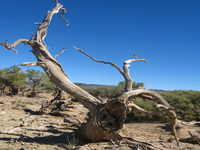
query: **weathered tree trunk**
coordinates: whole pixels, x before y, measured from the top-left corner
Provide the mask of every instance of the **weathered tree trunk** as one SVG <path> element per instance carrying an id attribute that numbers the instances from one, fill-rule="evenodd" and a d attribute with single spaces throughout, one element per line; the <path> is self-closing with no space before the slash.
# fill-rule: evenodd
<path id="1" fill-rule="evenodd" d="M 130 109 L 135 109 L 143 111 L 145 113 L 152 113 L 143 110 L 135 105 L 130 103 L 128 99 L 133 96 L 144 96 L 144 97 L 159 101 L 162 105 L 159 105 L 163 108 L 161 112 L 154 112 L 159 113 L 168 112 L 172 114 L 172 121 L 174 126 L 176 119 L 176 115 L 173 115 L 173 110 L 165 100 L 161 96 L 154 92 L 147 90 L 143 89 L 137 90 L 132 91 L 132 81 L 129 77 L 128 70 L 129 63 L 134 60 L 129 60 L 124 63 L 124 73 L 120 68 L 119 70 L 121 74 L 125 77 L 126 81 L 126 92 L 117 98 L 111 99 L 106 103 L 102 102 L 79 87 L 72 83 L 64 72 L 61 66 L 49 52 L 44 42 L 44 39 L 47 33 L 47 29 L 54 14 L 59 12 L 60 8 L 62 10 L 61 17 L 66 21 L 62 16 L 66 11 L 60 3 L 55 0 L 56 5 L 53 9 L 47 12 L 47 14 L 42 23 L 40 23 L 35 36 L 34 34 L 30 40 L 24 39 L 19 39 L 9 45 L 7 41 L 4 43 L 0 43 L 0 45 L 6 46 L 5 48 L 14 50 L 17 52 L 14 48 L 20 43 L 23 43 L 32 47 L 32 51 L 36 58 L 37 58 L 37 62 L 27 63 L 23 63 L 22 66 L 41 66 L 46 73 L 49 77 L 51 81 L 55 83 L 59 88 L 73 96 L 86 107 L 89 111 L 89 117 L 87 123 L 82 126 L 81 134 L 85 137 L 90 141 L 111 140 L 120 139 L 124 135 L 125 131 L 124 127 L 124 123 L 127 113 L 129 113 Z M 118 67 L 111 63 L 110 64 L 116 67 Z M 176 134 L 174 131 L 175 136 L 176 138 Z M 136 57 L 137 61 L 139 61 Z"/>

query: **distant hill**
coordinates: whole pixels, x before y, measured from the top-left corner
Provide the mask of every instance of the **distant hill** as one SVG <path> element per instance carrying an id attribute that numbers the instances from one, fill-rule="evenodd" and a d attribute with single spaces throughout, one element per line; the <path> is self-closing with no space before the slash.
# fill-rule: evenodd
<path id="1" fill-rule="evenodd" d="M 115 86 L 113 85 L 108 85 L 94 84 L 81 83 L 73 83 L 76 84 L 80 85 L 81 84 L 82 86 L 83 87 L 87 87 L 98 86 L 102 87 L 100 86 Z M 148 89 L 150 90 L 158 92 L 163 92 L 161 91 L 166 92 L 167 92 L 167 90 L 157 89 Z"/>
<path id="2" fill-rule="evenodd" d="M 150 90 L 158 92 L 167 92 L 168 90 L 156 89 L 148 89 Z"/>
<path id="3" fill-rule="evenodd" d="M 79 84 L 77 85 L 81 84 L 83 86 L 81 87 L 86 87 L 99 86 L 114 86 L 112 85 L 106 85 L 96 84 L 92 84 L 80 83 L 73 83 L 75 84 Z"/>

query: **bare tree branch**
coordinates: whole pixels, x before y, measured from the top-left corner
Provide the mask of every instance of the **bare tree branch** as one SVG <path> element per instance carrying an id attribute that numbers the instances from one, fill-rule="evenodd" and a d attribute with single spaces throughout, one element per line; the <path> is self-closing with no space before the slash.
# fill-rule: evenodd
<path id="1" fill-rule="evenodd" d="M 117 69 L 121 74 L 124 77 L 125 81 L 125 91 L 128 92 L 128 91 L 132 91 L 132 84 L 133 80 L 131 78 L 129 74 L 129 70 L 128 67 L 129 67 L 131 62 L 143 61 L 146 62 L 148 61 L 145 59 L 138 59 L 135 53 L 134 52 L 135 59 L 130 59 L 125 61 L 123 66 L 123 70 L 119 67 L 113 63 L 109 62 L 101 61 L 96 59 L 82 50 L 73 46 L 74 48 L 87 56 L 93 60 L 100 63 L 109 64 Z"/>
<path id="2" fill-rule="evenodd" d="M 78 48 L 77 48 L 74 46 L 73 45 L 74 48 L 87 56 L 93 60 L 100 63 L 109 64 L 114 67 L 124 76 L 124 73 L 121 68 L 116 65 L 115 64 L 110 62 L 100 61 L 96 59 L 82 50 Z"/>
<path id="3" fill-rule="evenodd" d="M 163 108 L 161 109 L 163 110 L 159 111 L 150 112 L 144 109 L 133 103 L 129 103 L 131 104 L 128 104 L 128 107 L 138 111 L 144 113 L 148 115 L 157 115 L 165 113 L 169 113 L 170 110 L 175 110 L 175 109 L 171 107 L 167 107 L 161 104 L 155 104 L 153 105 L 157 108 Z"/>
<path id="4" fill-rule="evenodd" d="M 156 100 L 156 98 L 151 96 L 151 95 L 150 95 L 141 94 L 137 96 L 143 99 Z"/>
<path id="5" fill-rule="evenodd" d="M 41 62 L 26 62 L 19 65 L 20 66 L 34 66 L 47 67 L 45 63 Z"/>
<path id="6" fill-rule="evenodd" d="M 64 47 L 62 51 L 58 54 L 53 57 L 54 59 L 58 56 L 64 52 L 67 47 Z"/>
<path id="7" fill-rule="evenodd" d="M 125 61 L 123 65 L 124 72 L 125 76 L 124 75 L 126 83 L 125 84 L 125 90 L 126 92 L 131 91 L 132 91 L 132 87 L 133 81 L 131 77 L 130 76 L 128 67 L 129 67 L 131 62 L 143 61 L 147 63 L 147 60 L 145 59 L 138 59 L 135 53 L 134 52 L 135 59 L 130 59 Z"/>
<path id="8" fill-rule="evenodd" d="M 54 0 L 56 5 L 58 4 L 57 0 Z"/>
<path id="9" fill-rule="evenodd" d="M 19 65 L 20 66 L 39 66 L 38 63 L 39 62 L 26 62 Z"/>
<path id="10" fill-rule="evenodd" d="M 18 51 L 15 49 L 14 49 L 17 45 L 21 43 L 25 43 L 29 41 L 30 40 L 24 39 L 19 39 L 17 40 L 11 44 L 8 44 L 6 39 L 5 43 L 0 42 L 0 45 L 5 46 L 6 49 L 10 50 L 14 50 L 16 54 Z"/>
<path id="11" fill-rule="evenodd" d="M 147 63 L 147 60 L 145 59 L 138 59 L 135 53 L 134 52 L 135 59 L 130 59 L 125 61 L 124 63 L 126 64 L 130 64 L 132 62 L 143 61 Z"/>
<path id="12" fill-rule="evenodd" d="M 120 99 L 124 99 L 124 100 L 128 101 L 129 96 L 130 97 L 133 97 L 143 94 L 149 95 L 153 97 L 153 98 L 157 100 L 162 104 L 168 107 L 170 107 L 170 105 L 168 103 L 162 96 L 155 92 L 150 90 L 144 89 L 139 89 L 135 90 L 123 93 L 121 96 L 119 96 Z"/>
<path id="13" fill-rule="evenodd" d="M 161 114 L 165 112 L 168 112 L 168 109 L 164 109 L 160 111 L 151 112 L 147 111 L 144 109 L 140 107 L 133 103 L 132 103 L 128 105 L 128 107 L 138 111 L 144 113 L 148 115 L 156 115 Z"/>
<path id="14" fill-rule="evenodd" d="M 177 116 L 174 110 L 162 96 L 155 92 L 150 90 L 144 89 L 137 89 L 139 90 L 135 90 L 128 92 L 123 93 L 120 97 L 119 95 L 119 99 L 123 99 L 123 100 L 127 101 L 129 97 L 136 96 L 141 95 L 139 94 L 144 94 L 149 95 L 162 104 L 157 104 L 156 107 L 165 109 L 162 111 L 164 112 L 168 112 L 170 116 L 171 120 L 172 131 L 178 146 L 179 146 L 179 143 L 176 131 L 175 126 L 177 120 Z M 153 114 L 157 112 L 149 112 L 145 110 L 134 104 L 130 104 L 129 107 L 131 107 L 137 109 L 137 110 L 147 114 L 155 115 Z"/>
<path id="15" fill-rule="evenodd" d="M 64 6 L 62 5 L 55 0 L 56 5 L 55 6 L 52 10 L 48 11 L 48 12 L 42 23 L 40 24 L 36 32 L 36 36 L 35 36 L 34 40 L 40 42 L 38 43 L 42 43 L 46 48 L 46 46 L 43 40 L 44 40 L 45 37 L 47 33 L 47 29 L 52 19 L 52 16 L 57 13 L 59 12 L 59 10 Z"/>
<path id="16" fill-rule="evenodd" d="M 11 46 L 5 43 L 0 42 L 0 45 L 5 46 L 6 49 L 10 50 L 14 50 L 16 54 L 18 51 L 15 49 L 8 46 Z"/>
<path id="17" fill-rule="evenodd" d="M 135 59 L 138 59 L 135 53 L 132 54 L 135 56 Z"/>
<path id="18" fill-rule="evenodd" d="M 61 12 L 60 16 L 63 20 L 67 22 L 66 28 L 69 24 L 69 21 L 65 19 L 62 15 L 66 13 L 67 12 L 65 8 L 61 8 L 62 12 Z"/>

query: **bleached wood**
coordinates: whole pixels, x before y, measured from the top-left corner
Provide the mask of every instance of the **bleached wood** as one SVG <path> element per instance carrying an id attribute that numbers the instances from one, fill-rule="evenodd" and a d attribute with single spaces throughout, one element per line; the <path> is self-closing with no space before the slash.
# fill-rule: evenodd
<path id="1" fill-rule="evenodd" d="M 122 95 L 117 98 L 121 99 L 125 101 L 128 101 L 129 98 L 135 96 L 133 97 L 143 94 L 145 94 L 153 98 L 152 100 L 154 100 L 159 102 L 162 104 L 156 104 L 155 106 L 159 108 L 162 108 L 163 110 L 159 112 L 149 112 L 145 110 L 134 104 L 131 104 L 127 106 L 130 107 L 134 109 L 136 109 L 141 112 L 147 114 L 152 115 L 156 115 L 156 113 L 162 113 L 166 112 L 170 115 L 172 130 L 174 136 L 178 146 L 179 146 L 179 142 L 177 134 L 175 127 L 177 120 L 177 116 L 175 112 L 173 107 L 171 107 L 165 99 L 160 95 L 156 92 L 150 90 L 144 89 L 137 89 L 132 91 L 123 93 Z"/>
<path id="2" fill-rule="evenodd" d="M 49 77 L 52 82 L 53 82 L 59 87 L 76 98 L 87 108 L 94 114 L 96 113 L 96 106 L 102 102 L 71 82 L 68 77 L 63 70 L 61 64 L 56 61 L 54 57 L 52 57 L 47 48 L 47 47 L 44 42 L 44 39 L 47 33 L 47 29 L 49 25 L 54 14 L 58 13 L 59 11 L 63 6 L 64 5 L 62 5 L 56 1 L 55 0 L 56 3 L 55 7 L 51 10 L 47 12 L 46 16 L 43 21 L 39 26 L 37 29 L 36 34 L 34 37 L 32 36 L 31 40 L 23 39 L 19 39 L 9 45 L 7 42 L 3 43 L 0 43 L 0 45 L 4 45 L 6 49 L 14 49 L 19 43 L 23 43 L 31 46 L 33 50 L 32 51 L 38 61 L 35 63 L 25 63 L 21 65 L 31 66 L 36 65 L 37 65 L 41 66 Z"/>
<path id="3" fill-rule="evenodd" d="M 129 67 L 131 62 L 142 61 L 148 62 L 144 59 L 138 59 L 134 53 L 136 59 L 131 59 L 124 62 L 123 70 L 115 64 L 110 62 L 100 61 L 94 58 L 83 51 L 75 47 L 74 48 L 78 50 L 95 61 L 100 63 L 109 64 L 116 68 L 124 76 L 126 83 L 126 92 L 117 98 L 112 99 L 105 103 L 98 99 L 93 96 L 84 90 L 72 83 L 68 77 L 65 73 L 60 63 L 55 60 L 56 56 L 52 57 L 44 41 L 47 34 L 47 29 L 52 19 L 53 15 L 57 13 L 62 10 L 60 15 L 63 20 L 68 22 L 68 20 L 64 19 L 62 15 L 66 12 L 62 5 L 55 0 L 55 6 L 52 10 L 48 11 L 42 23 L 37 24 L 39 25 L 36 31 L 36 35 L 33 35 L 30 40 L 24 39 L 19 39 L 12 43 L 13 44 L 8 44 L 6 40 L 5 44 L 0 42 L 0 44 L 9 50 L 13 50 L 16 52 L 18 51 L 14 49 L 20 43 L 31 46 L 32 52 L 35 56 L 38 62 L 27 63 L 23 63 L 20 65 L 27 66 L 33 66 L 37 65 L 43 68 L 46 73 L 49 77 L 51 81 L 55 83 L 58 87 L 73 96 L 85 106 L 90 112 L 89 118 L 87 124 L 83 127 L 82 134 L 87 138 L 92 141 L 105 140 L 113 140 L 121 138 L 121 136 L 119 133 L 123 129 L 123 125 L 127 114 L 129 111 L 129 107 L 136 108 L 141 111 L 147 111 L 141 109 L 135 105 L 128 105 L 128 99 L 133 96 L 143 96 L 160 102 L 166 109 L 172 118 L 173 126 L 174 128 L 176 121 L 176 114 L 171 108 L 167 101 L 163 99 L 160 95 L 155 92 L 149 90 L 141 89 L 132 91 L 132 80 L 129 74 Z M 172 129 L 175 130 L 175 128 Z"/>
<path id="4" fill-rule="evenodd" d="M 162 104 L 168 107 L 170 107 L 170 106 L 166 100 L 160 95 L 157 93 L 157 92 L 146 89 L 135 89 L 137 90 L 128 91 L 130 92 L 125 92 L 120 96 L 119 97 L 119 98 L 124 100 L 127 101 L 129 100 L 127 99 L 133 96 L 138 96 L 142 94 L 144 94 L 148 95 L 152 97 L 154 97 L 154 99 L 158 101 Z"/>
<path id="5" fill-rule="evenodd" d="M 132 85 L 133 81 L 130 76 L 128 67 L 129 67 L 131 62 L 143 61 L 146 62 L 148 61 L 145 59 L 138 59 L 136 55 L 134 53 L 135 59 L 130 59 L 125 61 L 123 65 L 123 70 L 118 66 L 115 64 L 110 62 L 102 61 L 96 59 L 90 55 L 86 53 L 86 52 L 81 49 L 77 48 L 74 46 L 73 46 L 74 48 L 84 54 L 88 57 L 97 62 L 100 63 L 108 64 L 116 68 L 124 78 L 125 80 L 125 90 L 126 92 L 131 91 L 132 91 Z"/>
<path id="6" fill-rule="evenodd" d="M 58 54 L 53 57 L 54 59 L 60 55 L 65 51 L 66 47 L 64 47 L 62 51 Z"/>

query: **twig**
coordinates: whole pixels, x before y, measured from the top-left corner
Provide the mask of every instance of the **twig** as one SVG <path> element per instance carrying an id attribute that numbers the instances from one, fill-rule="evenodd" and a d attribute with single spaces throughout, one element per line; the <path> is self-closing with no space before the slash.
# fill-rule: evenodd
<path id="1" fill-rule="evenodd" d="M 57 6 L 58 3 L 57 0 L 54 0 Z"/>
<path id="2" fill-rule="evenodd" d="M 58 54 L 53 57 L 54 59 L 58 56 L 64 52 L 67 47 L 64 47 L 62 51 Z"/>
<path id="3" fill-rule="evenodd" d="M 130 59 L 125 61 L 124 64 L 130 64 L 132 62 L 143 61 L 147 63 L 147 59 L 138 59 L 135 53 L 134 52 L 135 59 Z"/>
<path id="4" fill-rule="evenodd" d="M 135 59 L 138 59 L 135 53 L 132 54 L 135 56 Z"/>
<path id="5" fill-rule="evenodd" d="M 46 64 L 42 62 L 26 62 L 19 65 L 20 66 L 39 66 L 44 67 L 44 64 L 46 67 Z"/>
<path id="6" fill-rule="evenodd" d="M 66 13 L 67 12 L 65 8 L 61 8 L 62 12 L 61 11 L 60 16 L 64 21 L 68 22 L 67 23 L 66 28 L 69 24 L 69 21 L 65 19 L 62 15 Z"/>

